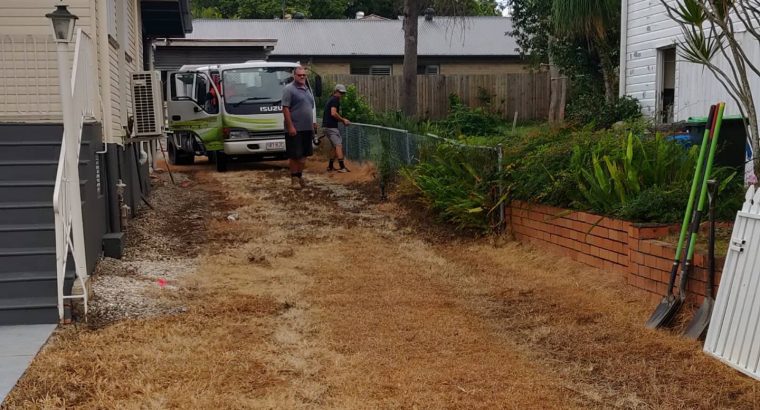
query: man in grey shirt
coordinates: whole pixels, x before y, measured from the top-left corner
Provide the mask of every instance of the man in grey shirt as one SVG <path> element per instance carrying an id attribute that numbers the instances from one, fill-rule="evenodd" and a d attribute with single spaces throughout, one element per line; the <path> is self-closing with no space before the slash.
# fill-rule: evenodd
<path id="1" fill-rule="evenodd" d="M 297 67 L 294 72 L 294 81 L 286 86 L 283 91 L 282 101 L 285 129 L 287 134 L 286 139 L 286 152 L 289 159 L 289 165 L 291 176 L 291 188 L 298 189 L 304 188 L 305 184 L 302 173 L 305 166 L 306 157 L 313 155 L 312 141 L 317 128 L 314 116 L 315 99 L 306 84 L 306 70 L 302 67 Z"/>

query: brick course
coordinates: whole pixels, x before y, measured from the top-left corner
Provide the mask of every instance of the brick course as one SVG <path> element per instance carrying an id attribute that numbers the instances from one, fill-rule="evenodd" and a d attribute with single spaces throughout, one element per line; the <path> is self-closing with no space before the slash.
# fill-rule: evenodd
<path id="1" fill-rule="evenodd" d="M 653 301 L 664 294 L 675 254 L 675 245 L 659 240 L 671 233 L 678 233 L 679 225 L 639 224 L 599 216 L 590 213 L 573 211 L 549 206 L 532 204 L 521 201 L 512 201 L 508 211 L 508 222 L 516 239 L 531 243 L 590 266 L 624 275 L 627 284 L 651 293 Z M 687 286 L 692 302 L 700 303 L 704 295 L 707 272 L 707 256 L 695 253 L 694 266 Z M 716 288 L 724 260 L 716 257 Z M 677 287 L 680 276 L 680 271 L 676 281 Z"/>

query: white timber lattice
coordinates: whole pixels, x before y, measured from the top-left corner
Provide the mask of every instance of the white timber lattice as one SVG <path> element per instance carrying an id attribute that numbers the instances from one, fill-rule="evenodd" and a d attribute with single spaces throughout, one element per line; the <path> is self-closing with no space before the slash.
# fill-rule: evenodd
<path id="1" fill-rule="evenodd" d="M 760 291 L 760 234 L 760 190 L 752 186 L 747 191 L 742 209 L 737 213 L 714 307 L 704 347 L 706 353 L 756 379 L 760 379 L 760 300 L 757 296 Z"/>

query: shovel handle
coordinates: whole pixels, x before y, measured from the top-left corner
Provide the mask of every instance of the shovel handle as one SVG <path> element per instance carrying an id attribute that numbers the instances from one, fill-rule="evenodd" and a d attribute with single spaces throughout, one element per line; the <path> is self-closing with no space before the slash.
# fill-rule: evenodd
<path id="1" fill-rule="evenodd" d="M 715 212 L 718 190 L 718 184 L 716 180 L 709 180 L 707 184 L 708 188 L 709 214 L 708 216 L 709 220 L 708 251 L 708 273 L 706 283 L 706 297 L 713 297 L 714 278 L 715 272 L 715 234 L 716 229 Z"/>

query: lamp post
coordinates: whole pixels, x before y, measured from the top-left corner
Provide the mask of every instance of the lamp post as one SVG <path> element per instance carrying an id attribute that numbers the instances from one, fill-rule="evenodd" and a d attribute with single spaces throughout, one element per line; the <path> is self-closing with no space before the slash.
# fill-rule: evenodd
<path id="1" fill-rule="evenodd" d="M 59 164 L 59 171 L 64 171 L 55 179 L 61 178 L 61 187 L 57 185 L 52 198 L 55 211 L 57 282 L 59 320 L 64 321 L 64 300 L 68 297 L 64 295 L 63 283 L 69 246 L 69 236 L 73 236 L 72 253 L 75 264 L 77 276 L 83 285 L 87 275 L 84 259 L 84 242 L 81 209 L 81 196 L 79 186 L 78 164 L 79 146 L 78 135 L 74 132 L 78 127 L 75 110 L 72 89 L 71 67 L 68 56 L 68 45 L 72 41 L 77 17 L 69 12 L 66 5 L 57 5 L 55 11 L 44 16 L 51 20 L 54 38 L 57 45 L 57 55 L 63 126 L 63 134 L 61 150 L 63 164 Z M 85 315 L 87 311 L 87 299 L 86 288 L 84 288 Z"/>
<path id="2" fill-rule="evenodd" d="M 72 106 L 71 69 L 67 57 L 68 45 L 72 40 L 74 32 L 74 27 L 78 17 L 69 12 L 66 5 L 57 5 L 55 11 L 44 16 L 51 20 L 55 42 L 57 43 L 57 57 L 59 72 L 59 84 L 61 99 L 61 105 L 64 128 L 64 139 L 68 140 L 74 136 L 71 131 L 74 127 L 72 115 Z"/>

